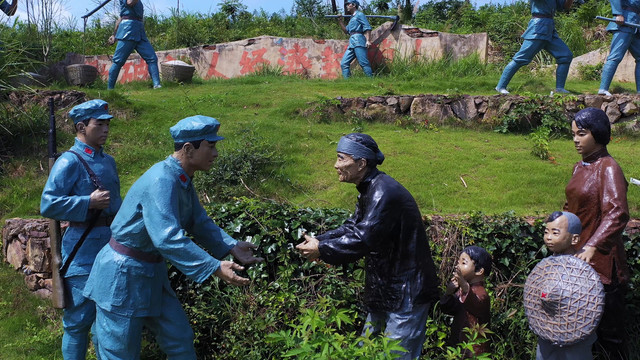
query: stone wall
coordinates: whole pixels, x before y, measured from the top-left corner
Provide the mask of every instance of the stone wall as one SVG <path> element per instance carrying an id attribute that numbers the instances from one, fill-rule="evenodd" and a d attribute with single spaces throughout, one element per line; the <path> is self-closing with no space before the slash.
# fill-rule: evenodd
<path id="1" fill-rule="evenodd" d="M 2 232 L 2 252 L 5 262 L 9 263 L 15 270 L 20 271 L 25 275 L 25 280 L 27 288 L 42 298 L 50 298 L 52 290 L 51 269 L 51 259 L 50 240 L 48 231 L 49 227 L 49 219 L 26 219 L 14 218 L 6 220 Z"/>
<path id="2" fill-rule="evenodd" d="M 348 40 L 300 39 L 265 36 L 232 42 L 156 52 L 160 63 L 172 60 L 187 60 L 196 67 L 196 73 L 201 79 L 238 77 L 253 73 L 264 66 L 282 69 L 283 74 L 297 74 L 313 78 L 333 79 L 341 76 L 340 61 L 348 45 Z M 488 49 L 488 37 L 486 33 L 459 35 L 416 28 L 398 24 L 394 28 L 392 22 L 388 22 L 372 31 L 371 38 L 373 44 L 369 50 L 369 58 L 374 66 L 379 66 L 397 56 L 410 57 L 418 56 L 430 59 L 438 59 L 448 54 L 457 59 L 476 53 L 482 61 L 486 62 Z M 77 63 L 83 63 L 95 66 L 103 80 L 108 79 L 108 71 L 111 65 L 112 54 L 92 56 L 85 56 L 69 53 L 66 60 L 54 66 L 52 71 L 62 75 L 64 66 Z M 147 66 L 137 53 L 133 53 L 129 58 L 121 70 L 118 83 L 149 79 Z"/>
<path id="3" fill-rule="evenodd" d="M 333 110 L 342 113 L 351 113 L 355 112 L 365 117 L 390 122 L 394 122 L 402 118 L 410 117 L 413 121 L 442 123 L 449 120 L 455 120 L 464 122 L 493 123 L 503 116 L 508 114 L 520 104 L 530 99 L 520 96 L 504 95 L 482 96 L 458 95 L 400 95 L 396 96 L 374 96 L 366 98 L 337 98 L 338 103 Z M 623 121 L 636 120 L 640 103 L 640 95 L 618 94 L 612 96 L 596 95 L 568 95 L 563 102 L 567 113 L 574 113 L 585 107 L 595 107 L 604 110 L 612 123 Z M 637 120 L 631 126 L 638 127 Z"/>

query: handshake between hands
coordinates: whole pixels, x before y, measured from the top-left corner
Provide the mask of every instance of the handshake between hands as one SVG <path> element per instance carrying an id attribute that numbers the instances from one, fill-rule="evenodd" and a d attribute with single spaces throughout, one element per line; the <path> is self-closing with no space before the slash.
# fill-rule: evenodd
<path id="1" fill-rule="evenodd" d="M 242 271 L 246 268 L 232 261 L 221 261 L 219 269 L 213 274 L 229 284 L 237 286 L 245 286 L 249 284 L 250 279 L 239 276 L 235 271 Z M 257 245 L 244 241 L 239 241 L 231 250 L 231 255 L 237 260 L 244 265 L 249 265 L 265 261 L 262 257 L 255 257 L 253 251 L 257 249 Z M 297 245 L 296 248 L 302 256 L 309 260 L 314 260 L 320 257 L 318 246 L 319 242 L 316 238 L 304 233 L 304 241 Z"/>

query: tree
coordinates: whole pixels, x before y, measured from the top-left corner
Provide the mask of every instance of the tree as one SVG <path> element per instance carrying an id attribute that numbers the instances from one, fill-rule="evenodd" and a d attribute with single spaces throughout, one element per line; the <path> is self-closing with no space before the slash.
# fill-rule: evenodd
<path id="1" fill-rule="evenodd" d="M 390 8 L 388 0 L 375 0 L 370 3 L 370 6 L 374 9 L 376 13 L 383 13 L 388 12 Z"/>
<path id="2" fill-rule="evenodd" d="M 293 8 L 294 12 L 299 16 L 311 18 L 315 18 L 320 17 L 328 13 L 329 9 L 324 5 L 321 0 L 295 0 Z"/>
<path id="3" fill-rule="evenodd" d="M 59 19 L 65 4 L 66 0 L 25 0 L 27 8 L 31 10 L 28 14 L 28 20 L 30 24 L 34 24 L 37 28 L 34 34 L 36 35 L 41 46 L 43 58 L 43 62 L 47 63 L 49 59 L 53 38 L 53 34 L 54 30 L 57 26 L 55 19 Z"/>
<path id="4" fill-rule="evenodd" d="M 247 11 L 247 7 L 239 0 L 224 0 L 223 2 L 219 3 L 220 11 L 230 17 L 232 21 L 235 21 L 239 15 Z"/>

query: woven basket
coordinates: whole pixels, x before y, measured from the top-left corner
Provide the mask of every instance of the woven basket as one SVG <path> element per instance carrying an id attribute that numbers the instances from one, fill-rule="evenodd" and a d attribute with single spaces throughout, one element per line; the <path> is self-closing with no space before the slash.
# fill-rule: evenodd
<path id="1" fill-rule="evenodd" d="M 97 68 L 91 65 L 83 64 L 74 64 L 65 67 L 66 78 L 69 85 L 78 86 L 83 86 L 91 84 L 96 80 L 98 73 Z"/>
<path id="2" fill-rule="evenodd" d="M 524 291 L 524 301 L 525 313 L 529 321 L 529 325 L 533 332 L 541 338 L 559 346 L 565 346 L 574 344 L 586 338 L 594 332 L 598 325 L 604 309 L 604 290 L 599 276 L 591 266 L 582 260 L 569 255 L 547 257 L 537 264 L 526 280 Z"/>
<path id="3" fill-rule="evenodd" d="M 189 82 L 191 81 L 195 70 L 195 66 L 186 63 L 182 61 L 176 60 L 161 63 L 161 71 L 162 77 L 164 81 Z"/>

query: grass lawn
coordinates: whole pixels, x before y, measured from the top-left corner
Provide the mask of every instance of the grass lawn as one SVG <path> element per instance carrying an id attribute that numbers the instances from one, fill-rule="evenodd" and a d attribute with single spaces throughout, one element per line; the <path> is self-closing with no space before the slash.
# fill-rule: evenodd
<path id="1" fill-rule="evenodd" d="M 242 146 L 243 134 L 248 131 L 258 136 L 283 159 L 269 178 L 253 180 L 253 190 L 263 196 L 306 206 L 353 208 L 356 191 L 352 185 L 339 183 L 333 167 L 336 143 L 341 135 L 351 132 L 356 128 L 374 136 L 387 158 L 380 168 L 404 184 L 414 195 L 423 213 L 459 213 L 478 211 L 493 214 L 514 210 L 519 215 L 544 214 L 561 208 L 564 202 L 564 188 L 571 175 L 572 165 L 580 159 L 569 139 L 554 140 L 549 144 L 555 162 L 541 160 L 531 155 L 532 144 L 524 135 L 505 135 L 492 132 L 466 129 L 444 128 L 415 131 L 390 124 L 337 122 L 321 123 L 302 116 L 301 112 L 312 102 L 328 98 L 380 95 L 394 88 L 394 93 L 411 94 L 425 93 L 424 80 L 405 81 L 401 80 L 354 78 L 349 81 L 306 80 L 293 77 L 248 77 L 239 79 L 199 82 L 183 86 L 169 84 L 161 89 L 153 91 L 144 83 L 120 86 L 116 92 L 88 89 L 88 96 L 107 99 L 115 116 L 106 150 L 115 157 L 118 166 L 124 195 L 133 182 L 149 167 L 172 152 L 172 143 L 168 128 L 186 116 L 201 114 L 217 117 L 222 123 L 221 134 L 228 138 L 219 145 L 221 156 L 234 147 Z M 45 148 L 41 153 L 15 158 L 7 164 L 5 174 L 0 180 L 0 218 L 38 216 L 39 196 L 47 174 Z M 637 138 L 615 137 L 608 149 L 618 161 L 627 176 L 640 177 L 640 165 L 633 156 Z M 630 186 L 629 202 L 633 217 L 640 217 L 640 187 Z M 72 142 L 72 136 L 68 134 L 59 138 L 59 151 L 68 148 Z M 541 80 L 531 79 L 534 88 Z M 68 121 L 60 114 L 57 122 Z"/>
<path id="2" fill-rule="evenodd" d="M 335 122 L 321 123 L 300 115 L 313 102 L 328 98 L 399 94 L 446 93 L 490 94 L 499 74 L 492 73 L 444 81 L 437 73 L 407 78 L 382 77 L 371 79 L 357 76 L 347 81 L 341 79 L 332 81 L 300 79 L 295 77 L 255 76 L 229 80 L 197 81 L 188 85 L 167 84 L 160 90 L 151 90 L 148 83 L 119 86 L 115 93 L 95 88 L 86 90 L 90 98 L 101 98 L 109 102 L 115 116 L 106 150 L 115 157 L 119 170 L 123 196 L 138 177 L 153 164 L 163 159 L 173 151 L 168 128 L 184 117 L 200 114 L 216 117 L 222 124 L 220 133 L 228 139 L 219 144 L 220 155 L 242 145 L 243 136 L 247 131 L 261 138 L 281 159 L 269 177 L 252 180 L 252 190 L 264 197 L 287 201 L 300 206 L 354 208 L 356 193 L 354 185 L 339 183 L 334 169 L 335 149 L 339 137 L 358 128 L 376 139 L 387 158 L 380 168 L 401 182 L 415 197 L 423 213 L 447 214 L 480 211 L 491 214 L 513 211 L 519 215 L 540 215 L 561 209 L 564 202 L 564 188 L 571 175 L 572 166 L 579 158 L 570 139 L 551 140 L 550 149 L 555 161 L 543 161 L 531 155 L 532 143 L 524 136 L 455 128 L 424 129 L 417 132 L 391 124 Z M 0 302 L 0 359 L 60 359 L 61 328 L 59 314 L 47 308 L 47 303 L 26 294 L 21 276 L 4 265 L 0 267 L 0 283 L 4 290 Z M 41 191 L 47 176 L 46 148 L 37 153 L 19 155 L 4 162 L 4 172 L 0 174 L 0 218 L 37 217 Z M 627 176 L 640 177 L 640 163 L 637 159 L 637 138 L 615 136 L 608 149 L 618 161 Z M 552 90 L 553 78 L 517 74 L 512 85 L 513 90 L 544 93 Z M 630 185 L 628 196 L 632 217 L 640 218 L 640 187 Z M 594 82 L 576 82 L 569 83 L 568 89 L 578 93 L 593 92 Z M 66 149 L 72 144 L 73 135 L 59 135 L 59 151 Z M 58 122 L 70 128 L 63 115 L 59 113 Z M 629 85 L 616 85 L 618 90 L 630 91 Z"/>

